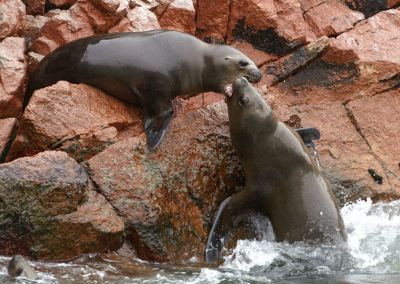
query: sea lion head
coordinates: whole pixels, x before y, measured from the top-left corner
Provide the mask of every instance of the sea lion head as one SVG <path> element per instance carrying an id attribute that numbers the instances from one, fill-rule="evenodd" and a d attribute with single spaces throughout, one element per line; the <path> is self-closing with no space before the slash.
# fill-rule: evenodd
<path id="1" fill-rule="evenodd" d="M 262 75 L 256 64 L 247 56 L 235 48 L 225 45 L 214 45 L 214 46 L 206 59 L 206 68 L 204 81 L 206 84 L 210 84 L 210 88 L 214 91 L 222 93 L 227 93 L 227 88 L 236 78 L 244 77 L 252 83 L 258 83 L 261 79 Z"/>
<path id="2" fill-rule="evenodd" d="M 247 134 L 252 136 L 257 135 L 267 129 L 268 123 L 269 121 L 273 122 L 272 111 L 270 107 L 255 88 L 247 81 L 247 79 L 242 77 L 235 80 L 232 85 L 232 95 L 225 98 L 228 108 L 230 131 L 236 133 L 242 133 L 239 135 L 245 135 Z"/>

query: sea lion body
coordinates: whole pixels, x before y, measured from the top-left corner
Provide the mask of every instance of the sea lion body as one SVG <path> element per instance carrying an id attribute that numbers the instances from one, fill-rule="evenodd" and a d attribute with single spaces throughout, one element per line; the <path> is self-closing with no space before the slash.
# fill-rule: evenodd
<path id="1" fill-rule="evenodd" d="M 321 173 L 298 134 L 284 123 L 277 118 L 260 95 L 243 77 L 235 81 L 233 85 L 233 96 L 227 99 L 230 131 L 232 142 L 243 166 L 246 177 L 246 184 L 244 190 L 224 200 L 219 209 L 209 236 L 205 254 L 207 262 L 213 262 L 220 254 L 226 234 L 235 217 L 251 209 L 267 216 L 271 221 L 276 241 L 282 241 L 295 242 L 302 241 L 310 243 L 343 243 L 346 239 L 346 233 L 338 206 Z"/>
<path id="2" fill-rule="evenodd" d="M 29 81 L 26 102 L 35 90 L 51 85 L 60 80 L 64 80 L 74 83 L 84 83 L 100 89 L 111 95 L 128 103 L 141 106 L 144 114 L 144 124 L 150 148 L 155 148 L 162 138 L 171 118 L 173 113 L 171 100 L 178 96 L 191 95 L 205 91 L 224 92 L 224 87 L 240 76 L 247 76 L 254 81 L 261 80 L 261 74 L 254 62 L 238 50 L 225 45 L 214 45 L 208 44 L 190 35 L 174 31 L 157 30 L 147 32 L 110 34 L 83 38 L 69 43 L 56 49 L 42 60 Z"/>

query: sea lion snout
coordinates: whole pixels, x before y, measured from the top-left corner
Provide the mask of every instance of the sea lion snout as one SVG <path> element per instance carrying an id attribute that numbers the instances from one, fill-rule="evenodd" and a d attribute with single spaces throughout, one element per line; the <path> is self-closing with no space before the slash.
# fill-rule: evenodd
<path id="1" fill-rule="evenodd" d="M 247 73 L 245 75 L 246 79 L 250 82 L 252 83 L 256 83 L 260 81 L 262 77 L 262 74 L 260 70 L 254 65 L 249 67 Z"/>

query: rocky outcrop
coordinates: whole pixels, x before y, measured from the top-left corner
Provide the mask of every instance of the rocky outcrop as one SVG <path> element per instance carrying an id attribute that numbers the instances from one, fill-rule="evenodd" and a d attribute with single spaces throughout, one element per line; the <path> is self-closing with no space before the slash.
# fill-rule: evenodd
<path id="1" fill-rule="evenodd" d="M 68 259 L 80 254 L 94 252 L 114 250 L 121 246 L 124 226 L 121 220 L 112 209 L 103 196 L 93 191 L 91 184 L 84 170 L 71 158 L 62 152 L 44 152 L 33 157 L 23 158 L 7 164 L 0 165 L 0 197 L 2 201 L 0 207 L 0 247 L 3 254 L 14 254 L 19 253 L 28 254 L 36 258 L 45 259 Z"/>
<path id="2" fill-rule="evenodd" d="M 32 155 L 50 149 L 62 149 L 79 161 L 83 160 L 102 150 L 107 146 L 115 143 L 118 139 L 118 131 L 127 130 L 136 135 L 142 128 L 142 123 L 135 109 L 96 89 L 85 85 L 76 85 L 61 81 L 55 85 L 36 91 L 32 97 L 28 106 L 25 110 L 22 118 L 17 136 L 12 145 L 7 157 L 8 161 L 21 157 Z"/>
<path id="3" fill-rule="evenodd" d="M 196 12 L 192 0 L 173 0 L 168 6 L 164 12 L 161 16 L 159 20 L 161 28 L 165 29 L 176 30 L 192 34 L 195 34 L 196 27 L 195 26 L 195 16 Z"/>
<path id="4" fill-rule="evenodd" d="M 159 26 L 158 20 L 155 14 L 149 10 L 148 10 L 139 6 L 130 10 L 124 18 L 116 25 L 109 30 L 109 33 L 128 32 L 138 32 L 152 30 L 156 29 L 160 29 L 160 24 Z"/>
<path id="5" fill-rule="evenodd" d="M 212 1 L 204 0 L 198 0 L 197 14 L 196 21 L 196 36 L 203 40 L 207 42 L 219 43 L 223 43 L 226 41 L 227 31 L 229 20 L 230 4 L 231 0 L 216 0 Z"/>
<path id="6" fill-rule="evenodd" d="M 383 184 L 390 185 L 398 195 L 400 191 L 400 148 L 397 146 L 400 145 L 400 137 L 398 132 L 398 128 L 400 119 L 400 91 L 398 89 L 368 97 L 361 97 L 351 101 L 346 104 L 346 108 L 349 113 L 353 123 L 358 132 L 365 140 L 368 146 L 373 153 L 376 159 L 380 164 L 382 170 L 373 169 L 379 174 L 384 177 Z"/>
<path id="7" fill-rule="evenodd" d="M 4 0 L 0 2 L 0 40 L 3 40 L 5 37 L 19 35 L 17 34 L 23 30 L 24 17 L 26 16 L 25 6 L 21 0 Z"/>
<path id="8" fill-rule="evenodd" d="M 24 52 L 25 54 L 25 43 L 23 38 L 15 37 L 8 37 L 0 42 L 0 118 L 15 117 L 19 116 L 22 110 L 23 90 L 23 85 L 26 74 L 26 62 Z"/>
<path id="9" fill-rule="evenodd" d="M 168 261 L 184 260 L 196 256 L 202 259 L 204 247 L 214 214 L 221 200 L 239 189 L 243 186 L 243 175 L 229 138 L 227 123 L 227 114 L 226 105 L 223 102 L 197 110 L 179 113 L 171 123 L 171 127 L 159 148 L 156 152 L 149 152 L 146 147 L 144 136 L 133 138 L 114 144 L 88 161 L 89 172 L 98 189 L 107 199 L 125 221 L 129 239 L 134 245 L 139 257 L 159 261 Z"/>

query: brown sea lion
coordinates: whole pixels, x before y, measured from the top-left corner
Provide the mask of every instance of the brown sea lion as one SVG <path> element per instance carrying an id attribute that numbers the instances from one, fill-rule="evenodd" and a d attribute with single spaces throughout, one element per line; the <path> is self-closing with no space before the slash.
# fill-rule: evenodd
<path id="1" fill-rule="evenodd" d="M 225 45 L 208 44 L 188 34 L 174 31 L 159 30 L 144 32 L 133 32 L 93 36 L 79 39 L 57 48 L 43 59 L 29 81 L 25 102 L 26 106 L 30 97 L 35 90 L 54 84 L 61 79 L 74 83 L 84 83 L 100 89 L 111 95 L 128 103 L 140 106 L 143 110 L 144 118 L 144 129 L 147 136 L 148 147 L 153 150 L 160 142 L 173 115 L 172 99 L 178 96 L 187 95 L 210 91 L 223 93 L 226 85 L 243 76 L 254 82 L 261 80 L 261 74 L 254 62 L 241 52 L 232 47 Z"/>
<path id="2" fill-rule="evenodd" d="M 219 257 L 223 246 L 223 241 L 236 217 L 249 210 L 265 214 L 271 221 L 276 241 L 319 243 L 324 242 L 333 243 L 346 241 L 346 233 L 338 206 L 321 173 L 298 134 L 276 117 L 269 106 L 260 95 L 248 82 L 244 77 L 234 81 L 232 96 L 226 99 L 228 107 L 230 133 L 233 145 L 239 157 L 245 171 L 246 183 L 244 190 L 224 200 L 220 206 L 208 238 L 205 254 L 206 262 L 212 262 Z"/>

